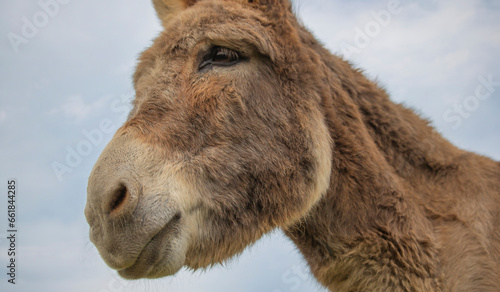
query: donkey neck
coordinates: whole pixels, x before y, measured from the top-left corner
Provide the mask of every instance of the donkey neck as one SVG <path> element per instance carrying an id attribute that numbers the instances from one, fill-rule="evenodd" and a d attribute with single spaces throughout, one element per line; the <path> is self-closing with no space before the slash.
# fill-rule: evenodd
<path id="1" fill-rule="evenodd" d="M 331 186 L 320 202 L 301 222 L 285 231 L 303 253 L 317 279 L 329 288 L 341 291 L 358 288 L 382 287 L 381 283 L 371 287 L 368 282 L 381 280 L 381 273 L 386 275 L 388 280 L 395 277 L 402 282 L 406 281 L 415 287 L 439 289 L 438 267 L 434 266 L 436 249 L 433 245 L 432 226 L 420 207 L 421 199 L 416 182 L 423 183 L 431 173 L 453 170 L 453 158 L 459 151 L 433 130 L 428 123 L 406 108 L 390 101 L 385 91 L 369 80 L 359 71 L 352 69 L 348 63 L 332 55 L 318 46 L 316 50 L 321 56 L 325 70 L 323 78 L 330 81 L 328 93 L 323 95 L 323 106 L 333 143 Z"/>

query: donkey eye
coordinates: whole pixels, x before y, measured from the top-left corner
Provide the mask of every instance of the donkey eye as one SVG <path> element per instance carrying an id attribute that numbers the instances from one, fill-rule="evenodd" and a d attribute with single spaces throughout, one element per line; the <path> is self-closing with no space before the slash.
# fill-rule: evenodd
<path id="1" fill-rule="evenodd" d="M 216 46 L 211 49 L 204 57 L 199 66 L 199 70 L 205 69 L 205 68 L 213 66 L 229 66 L 233 65 L 237 63 L 241 60 L 239 53 L 233 50 L 224 47 Z"/>

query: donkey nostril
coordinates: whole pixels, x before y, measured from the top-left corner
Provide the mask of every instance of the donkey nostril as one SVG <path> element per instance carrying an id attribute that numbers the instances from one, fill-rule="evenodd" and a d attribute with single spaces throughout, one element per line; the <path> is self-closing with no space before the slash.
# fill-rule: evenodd
<path id="1" fill-rule="evenodd" d="M 113 194 L 109 203 L 108 208 L 108 209 L 110 213 L 117 212 L 125 206 L 127 200 L 130 195 L 125 185 L 120 185 L 120 186 Z"/>

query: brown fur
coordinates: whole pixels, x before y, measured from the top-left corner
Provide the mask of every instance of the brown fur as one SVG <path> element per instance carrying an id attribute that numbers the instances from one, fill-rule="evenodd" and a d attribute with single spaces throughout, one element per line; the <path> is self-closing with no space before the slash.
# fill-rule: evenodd
<path id="1" fill-rule="evenodd" d="M 195 269 L 219 263 L 237 254 L 274 228 L 282 228 L 301 251 L 318 281 L 333 291 L 500 291 L 500 164 L 487 158 L 458 149 L 441 137 L 428 123 L 406 108 L 390 101 L 385 91 L 365 77 L 346 62 L 325 50 L 295 18 L 287 0 L 214 0 L 196 1 L 153 0 L 165 30 L 142 55 L 134 79 L 137 95 L 130 117 L 103 152 L 90 177 L 86 213 L 91 228 L 90 237 L 107 263 L 126 278 L 159 277 L 175 274 L 183 265 Z M 222 46 L 238 52 L 247 59 L 235 65 L 198 71 L 201 53 L 213 45 Z"/>

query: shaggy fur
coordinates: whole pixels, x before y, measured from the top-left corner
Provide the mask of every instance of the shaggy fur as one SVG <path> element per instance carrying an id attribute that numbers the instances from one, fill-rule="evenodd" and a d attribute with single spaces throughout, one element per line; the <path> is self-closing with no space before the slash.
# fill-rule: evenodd
<path id="1" fill-rule="evenodd" d="M 390 101 L 386 92 L 342 59 L 331 54 L 297 21 L 287 0 L 153 0 L 165 30 L 142 55 L 134 79 L 136 98 L 129 119 L 102 153 L 89 178 L 86 214 L 90 227 L 90 237 L 107 263 L 125 278 L 155 278 L 175 274 L 183 265 L 195 269 L 219 263 L 239 253 L 273 228 L 282 228 L 303 254 L 318 281 L 333 291 L 500 291 L 500 164 L 487 158 L 458 149 L 445 140 L 424 120 L 411 111 Z M 239 52 L 240 61 L 226 66 L 212 66 L 206 69 L 200 65 L 215 45 Z"/>

